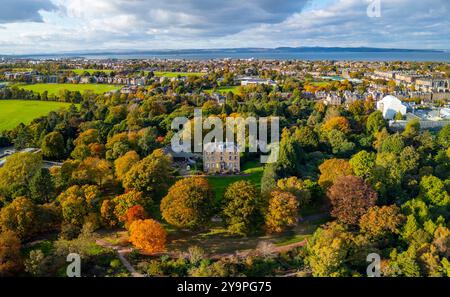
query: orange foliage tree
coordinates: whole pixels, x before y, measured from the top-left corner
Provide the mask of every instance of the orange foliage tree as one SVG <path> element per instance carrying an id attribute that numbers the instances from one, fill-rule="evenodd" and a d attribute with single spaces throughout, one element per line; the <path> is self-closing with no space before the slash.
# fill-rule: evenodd
<path id="1" fill-rule="evenodd" d="M 150 219 L 144 220 L 138 220 L 133 222 L 130 226 L 129 233 L 130 231 L 130 236 L 129 240 L 135 247 L 143 250 L 148 253 L 155 253 L 164 251 L 167 237 L 167 233 L 161 224 L 154 220 Z"/>
<path id="2" fill-rule="evenodd" d="M 140 205 L 134 205 L 127 210 L 125 214 L 126 219 L 125 224 L 126 228 L 129 228 L 134 221 L 139 220 L 143 220 L 148 218 L 148 215 L 144 208 Z"/>

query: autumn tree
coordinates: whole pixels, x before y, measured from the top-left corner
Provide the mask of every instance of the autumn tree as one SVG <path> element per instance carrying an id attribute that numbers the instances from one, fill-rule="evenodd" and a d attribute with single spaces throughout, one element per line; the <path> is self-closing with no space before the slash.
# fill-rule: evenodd
<path id="1" fill-rule="evenodd" d="M 133 165 L 137 163 L 140 159 L 138 154 L 134 151 L 128 151 L 124 156 L 120 157 L 114 161 L 115 172 L 118 179 L 118 180 L 122 180 L 126 173 L 130 170 Z"/>
<path id="2" fill-rule="evenodd" d="M 300 208 L 301 207 L 307 205 L 311 199 L 311 193 L 310 191 L 311 181 L 303 181 L 296 177 L 289 177 L 291 178 L 280 179 L 277 183 L 277 187 L 281 190 L 293 194 L 297 199 Z"/>
<path id="3" fill-rule="evenodd" d="M 208 223 L 213 213 L 214 194 L 207 180 L 203 178 L 195 177 L 190 177 L 177 181 L 169 190 L 168 194 L 162 199 L 160 207 L 163 218 L 170 224 L 180 228 L 198 229 Z"/>
<path id="4" fill-rule="evenodd" d="M 394 235 L 399 234 L 401 225 L 404 222 L 405 218 L 400 212 L 400 208 L 395 205 L 385 206 L 380 207 L 376 206 L 369 208 L 367 212 L 361 218 L 359 222 L 360 229 L 362 234 L 368 237 L 377 241 L 381 240 L 386 241 Z"/>
<path id="5" fill-rule="evenodd" d="M 341 116 L 336 116 L 338 117 L 333 117 L 329 119 L 322 125 L 321 130 L 325 132 L 329 132 L 333 130 L 337 130 L 342 132 L 346 134 L 350 132 L 350 126 L 349 122 L 346 118 Z"/>
<path id="6" fill-rule="evenodd" d="M 113 175 L 111 167 L 108 161 L 99 158 L 93 157 L 88 157 L 81 162 L 76 170 L 73 171 L 72 176 L 73 179 L 83 183 L 94 183 L 100 186 L 104 185 L 109 181 L 111 181 Z"/>
<path id="7" fill-rule="evenodd" d="M 262 220 L 262 208 L 260 196 L 255 186 L 248 181 L 238 181 L 228 186 L 224 194 L 223 207 L 223 215 L 225 222 L 228 227 L 229 232 L 233 234 L 246 235 L 256 231 Z"/>
<path id="8" fill-rule="evenodd" d="M 149 217 L 147 213 L 144 208 L 140 205 L 134 205 L 127 210 L 125 214 L 126 219 L 125 220 L 125 227 L 128 228 L 129 228 L 132 223 L 137 220 L 143 220 L 148 218 Z"/>
<path id="9" fill-rule="evenodd" d="M 45 158 L 52 160 L 57 160 L 61 159 L 64 155 L 65 151 L 65 142 L 63 136 L 58 132 L 50 132 L 43 138 L 41 146 L 42 153 Z"/>
<path id="10" fill-rule="evenodd" d="M 145 220 L 138 220 L 133 222 L 130 226 L 129 233 L 130 231 L 130 236 L 129 240 L 135 247 L 141 249 L 147 253 L 155 253 L 164 251 L 166 242 L 167 236 L 166 232 L 162 225 L 156 221 L 151 219 L 147 219 Z"/>
<path id="11" fill-rule="evenodd" d="M 135 189 L 143 193 L 156 200 L 161 198 L 166 192 L 171 182 L 172 178 L 171 160 L 170 156 L 164 154 L 164 153 L 161 149 L 157 149 L 152 154 L 133 165 L 129 171 L 125 175 L 123 179 L 123 184 L 126 190 Z"/>
<path id="12" fill-rule="evenodd" d="M 340 277 L 349 275 L 348 264 L 349 251 L 354 243 L 351 235 L 344 226 L 338 224 L 334 222 L 317 229 L 308 243 L 306 247 L 306 263 L 310 266 L 314 277 Z"/>
<path id="13" fill-rule="evenodd" d="M 319 166 L 320 174 L 319 181 L 319 185 L 326 189 L 332 185 L 336 179 L 343 176 L 352 175 L 353 171 L 350 164 L 347 160 L 342 159 L 338 159 L 332 158 L 334 159 L 329 159 Z"/>
<path id="14" fill-rule="evenodd" d="M 293 227 L 297 224 L 298 214 L 298 210 L 299 204 L 296 197 L 290 193 L 276 190 L 272 192 L 270 197 L 269 202 L 268 208 L 265 217 L 265 225 L 267 233 L 280 233 L 288 229 Z"/>
<path id="15" fill-rule="evenodd" d="M 36 205 L 33 204 L 31 200 L 25 197 L 18 197 L 9 204 L 0 210 L 0 226 L 3 231 L 10 230 L 15 232 L 20 239 L 28 238 L 36 234 L 38 230 L 39 225 L 37 224 L 38 220 L 38 214 Z"/>
<path id="16" fill-rule="evenodd" d="M 61 206 L 63 218 L 65 222 L 73 225 L 81 227 L 85 221 L 89 213 L 98 213 L 101 205 L 101 198 L 99 189 L 95 186 L 91 185 L 78 186 L 76 185 L 69 188 L 58 196 L 57 200 Z"/>
<path id="17" fill-rule="evenodd" d="M 19 239 L 16 234 L 12 231 L 7 230 L 0 233 L 0 277 L 7 277 L 16 276 L 22 269 L 21 244 Z"/>
<path id="18" fill-rule="evenodd" d="M 353 176 L 344 176 L 338 178 L 330 188 L 328 189 L 327 196 L 330 200 L 332 205 L 331 215 L 337 218 L 339 222 L 346 224 L 353 225 L 357 224 L 361 216 L 372 206 L 374 206 L 377 200 L 377 194 L 363 179 Z"/>
<path id="19" fill-rule="evenodd" d="M 0 190 L 8 195 L 16 196 L 25 195 L 28 191 L 28 185 L 31 179 L 34 175 L 42 166 L 42 156 L 39 154 L 25 153 L 17 153 L 10 156 L 6 159 L 6 163 L 0 168 Z"/>
<path id="20" fill-rule="evenodd" d="M 140 192 L 132 190 L 120 195 L 115 197 L 112 201 L 114 208 L 113 212 L 116 219 L 121 223 L 125 223 L 127 220 L 127 211 L 131 208 L 137 205 L 147 209 L 151 206 L 152 202 L 151 198 L 146 197 Z"/>

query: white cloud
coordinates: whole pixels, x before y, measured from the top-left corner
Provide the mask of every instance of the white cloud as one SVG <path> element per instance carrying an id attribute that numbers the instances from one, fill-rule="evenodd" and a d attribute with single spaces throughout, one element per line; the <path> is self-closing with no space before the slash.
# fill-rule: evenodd
<path id="1" fill-rule="evenodd" d="M 41 5 L 38 11 L 38 18 L 22 18 L 24 22 L 5 22 L 0 29 L 0 53 L 18 53 L 70 51 L 92 49 L 149 49 L 182 48 L 243 47 L 312 46 L 364 46 L 418 48 L 450 48 L 449 0 L 439 0 L 418 1 L 412 0 L 381 0 L 381 18 L 369 18 L 366 13 L 369 0 L 287 0 L 283 1 L 271 0 L 173 0 L 169 1 L 155 0 L 53 0 L 53 5 L 47 6 Z M 34 3 L 32 7 L 39 7 L 31 0 L 19 0 Z M 38 0 L 41 4 L 46 1 Z"/>

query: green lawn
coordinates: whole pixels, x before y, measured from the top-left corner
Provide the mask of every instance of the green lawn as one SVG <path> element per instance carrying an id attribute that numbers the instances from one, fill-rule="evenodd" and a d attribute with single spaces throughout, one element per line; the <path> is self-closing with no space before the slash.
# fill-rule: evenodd
<path id="1" fill-rule="evenodd" d="M 11 129 L 16 127 L 20 123 L 28 124 L 34 119 L 46 115 L 51 111 L 57 110 L 61 108 L 66 108 L 70 106 L 70 103 L 43 101 L 17 100 L 0 100 L 0 131 Z"/>
<path id="2" fill-rule="evenodd" d="M 14 86 L 35 92 L 41 93 L 47 90 L 48 94 L 52 94 L 57 95 L 61 91 L 65 90 L 72 91 L 79 91 L 82 93 L 83 91 L 90 90 L 95 93 L 100 94 L 114 90 L 118 90 L 122 87 L 120 85 L 98 84 L 47 84 L 41 83 L 43 84 L 17 84 Z"/>
<path id="3" fill-rule="evenodd" d="M 207 177 L 215 193 L 216 198 L 217 202 L 221 200 L 226 189 L 230 184 L 242 180 L 247 180 L 251 182 L 256 185 L 259 189 L 261 185 L 261 181 L 262 175 L 264 170 L 262 165 L 255 161 L 251 161 L 244 164 L 245 165 L 241 168 L 242 172 L 242 175 L 217 176 L 209 176 Z"/>
<path id="4" fill-rule="evenodd" d="M 221 86 L 216 89 L 216 92 L 222 94 L 226 95 L 227 94 L 230 92 L 231 92 L 234 94 L 240 94 L 239 87 L 241 86 Z M 204 91 L 209 94 L 213 93 L 214 90 L 212 89 L 208 89 Z"/>
<path id="5" fill-rule="evenodd" d="M 106 69 L 102 70 L 96 69 L 69 69 L 72 71 L 76 74 L 78 75 L 82 75 L 85 72 L 87 72 L 92 75 L 95 72 L 103 72 L 107 74 L 109 74 L 114 70 L 110 69 Z"/>
<path id="6" fill-rule="evenodd" d="M 167 77 L 171 78 L 181 76 L 202 76 L 206 75 L 205 73 L 193 72 L 163 72 L 155 71 L 154 74 L 155 76 L 162 77 Z"/>

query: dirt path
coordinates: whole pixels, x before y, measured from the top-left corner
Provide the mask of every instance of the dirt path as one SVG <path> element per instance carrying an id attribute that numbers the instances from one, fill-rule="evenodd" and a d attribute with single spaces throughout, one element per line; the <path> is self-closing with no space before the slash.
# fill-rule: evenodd
<path id="1" fill-rule="evenodd" d="M 126 255 L 130 253 L 132 250 L 132 248 L 128 248 L 115 245 L 109 243 L 101 239 L 96 240 L 96 242 L 99 245 L 103 247 L 113 249 L 118 255 L 119 259 L 121 262 L 131 275 L 133 277 L 144 277 L 144 275 L 136 271 L 129 261 L 126 259 Z"/>

